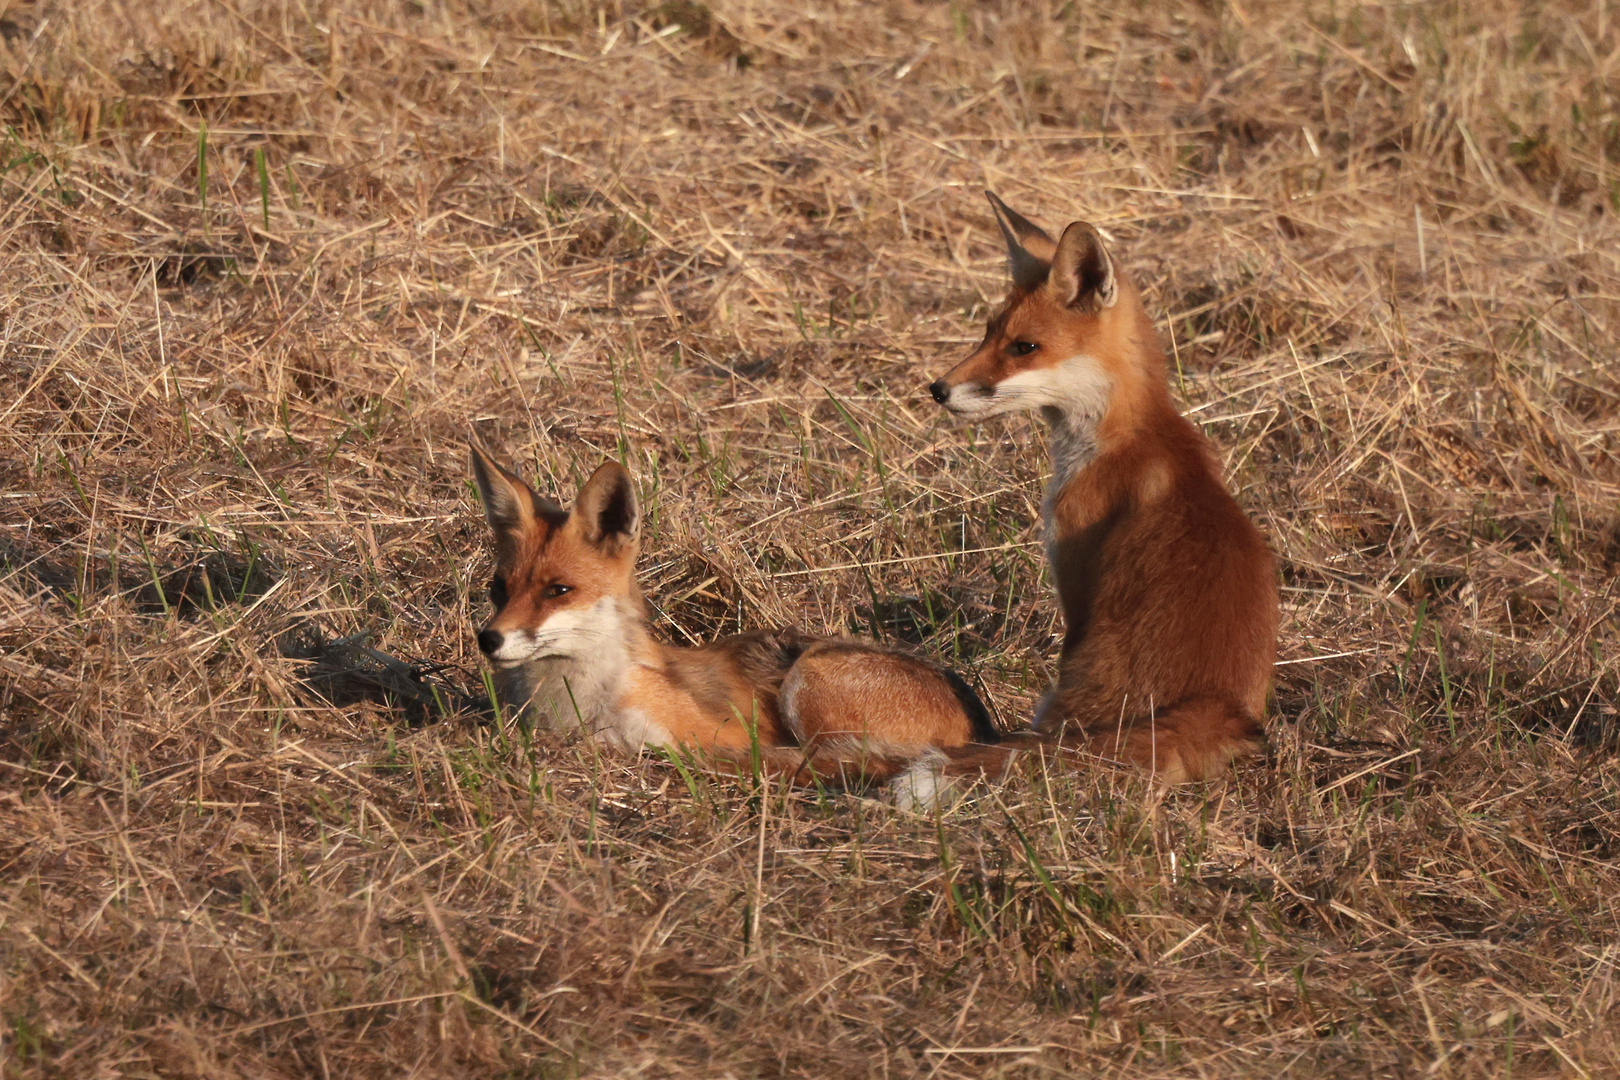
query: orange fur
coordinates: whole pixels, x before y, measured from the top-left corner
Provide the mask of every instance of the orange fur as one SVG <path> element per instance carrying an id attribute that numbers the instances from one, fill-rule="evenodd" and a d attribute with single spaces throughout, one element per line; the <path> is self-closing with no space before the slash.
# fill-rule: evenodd
<path id="1" fill-rule="evenodd" d="M 1201 433 L 1176 408 L 1170 395 L 1162 349 L 1136 290 L 1119 276 L 1095 228 L 1076 221 L 1056 241 L 990 195 L 1008 245 L 1015 284 L 977 349 L 929 389 L 951 411 L 974 417 L 1026 409 L 1039 410 L 1051 428 L 1055 473 L 1043 507 L 1048 553 L 1066 626 L 1057 681 L 1036 716 L 1034 734 L 1059 746 L 1141 765 L 1174 783 L 1209 776 L 1258 746 L 1275 651 L 1278 600 L 1272 559 L 1263 539 L 1223 485 L 1217 463 Z M 1010 746 L 956 753 L 946 774 L 1003 769 Z"/>
<path id="2" fill-rule="evenodd" d="M 632 749 L 648 745 L 699 752 L 718 761 L 752 765 L 802 784 L 818 779 L 841 783 L 881 781 L 895 775 L 925 751 L 996 737 L 983 706 L 959 677 L 919 657 L 864 641 L 810 637 L 793 630 L 739 634 L 695 648 L 672 647 L 651 637 L 634 575 L 639 513 L 628 475 L 617 463 L 605 463 L 586 481 L 570 513 L 542 499 L 474 442 L 471 462 L 495 538 L 494 615 L 479 634 L 479 646 L 496 667 L 498 689 L 505 703 L 563 728 L 578 726 Z"/>
<path id="3" fill-rule="evenodd" d="M 971 690 L 933 665 L 901 651 L 876 648 L 865 642 L 838 640 L 817 642 L 798 659 L 782 683 L 785 718 L 795 742 L 803 746 L 858 748 L 897 757 L 911 757 L 931 747 L 960 746 L 974 739 L 994 738 L 994 732 L 985 724 L 975 725 L 964 706 L 963 694 L 971 699 Z M 884 727 L 861 726 L 866 717 L 887 717 Z"/>

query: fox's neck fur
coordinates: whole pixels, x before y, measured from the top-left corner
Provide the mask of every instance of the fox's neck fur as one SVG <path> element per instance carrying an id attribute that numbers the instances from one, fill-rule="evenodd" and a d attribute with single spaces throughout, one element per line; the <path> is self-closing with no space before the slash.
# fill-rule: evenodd
<path id="1" fill-rule="evenodd" d="M 1042 417 L 1048 423 L 1050 452 L 1052 460 L 1052 479 L 1049 486 L 1048 496 L 1095 459 L 1097 452 L 1097 417 L 1087 412 L 1072 412 L 1056 405 L 1046 405 L 1041 408 Z"/>
<path id="2" fill-rule="evenodd" d="M 1144 450 L 1163 433 L 1186 425 L 1169 396 L 1164 357 L 1152 325 L 1136 289 L 1122 281 L 1117 305 L 1107 314 L 1110 319 L 1125 320 L 1132 332 L 1114 336 L 1120 354 L 1106 358 L 1110 376 L 1102 393 L 1075 393 L 1061 404 L 1042 405 L 1041 414 L 1048 426 L 1052 473 L 1043 502 L 1043 517 L 1051 544 L 1056 509 L 1066 488 L 1099 459 L 1135 445 Z"/>

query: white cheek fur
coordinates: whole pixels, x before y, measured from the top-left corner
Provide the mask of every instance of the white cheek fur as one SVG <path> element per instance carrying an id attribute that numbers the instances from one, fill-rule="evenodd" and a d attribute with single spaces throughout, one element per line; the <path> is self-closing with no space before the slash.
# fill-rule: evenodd
<path id="1" fill-rule="evenodd" d="M 600 649 L 606 640 L 620 640 L 623 636 L 623 626 L 615 597 L 603 597 L 587 607 L 570 607 L 557 610 L 534 629 L 516 629 L 504 632 L 502 645 L 490 658 L 498 663 L 519 663 L 533 659 L 569 659 L 587 657 L 593 649 Z"/>
<path id="2" fill-rule="evenodd" d="M 977 384 L 961 384 L 952 388 L 944 404 L 947 409 L 956 415 L 971 416 L 988 415 L 995 411 L 995 396 L 984 394 Z"/>
<path id="3" fill-rule="evenodd" d="M 1057 408 L 1071 419 L 1086 418 L 1094 422 L 1105 411 L 1113 389 L 1113 381 L 1094 358 L 1082 353 L 1068 358 L 1051 367 L 1023 371 L 1003 379 L 993 387 L 993 393 L 987 395 L 976 384 L 963 384 L 953 387 L 945 405 L 957 414 L 967 416 L 988 416 L 1014 411 L 1032 411 L 1048 406 Z"/>
<path id="4" fill-rule="evenodd" d="M 1087 354 L 1077 354 L 1049 368 L 1021 372 L 1004 380 L 997 388 L 997 396 L 1008 395 L 1010 407 L 1029 408 L 1056 407 L 1071 418 L 1086 417 L 1096 419 L 1105 411 L 1112 389 L 1112 381 L 1098 362 Z"/>

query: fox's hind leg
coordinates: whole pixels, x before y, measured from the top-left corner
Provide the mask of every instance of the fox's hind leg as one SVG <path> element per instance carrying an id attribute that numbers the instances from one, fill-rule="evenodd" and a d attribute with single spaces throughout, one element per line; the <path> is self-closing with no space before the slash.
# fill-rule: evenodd
<path id="1" fill-rule="evenodd" d="M 1219 698 L 1203 697 L 1185 700 L 1150 717 L 1142 717 L 1113 731 L 1099 729 L 1089 732 L 1087 750 L 1101 757 L 1128 762 L 1152 771 L 1158 778 L 1173 784 L 1199 780 L 1222 772 L 1234 761 L 1258 751 L 1262 743 L 1262 729 L 1258 722 L 1235 704 Z"/>
<path id="2" fill-rule="evenodd" d="M 781 685 L 779 705 L 783 723 L 803 748 L 828 748 L 834 746 L 856 752 L 912 756 L 929 749 L 993 741 L 997 734 L 982 703 L 958 676 L 909 654 L 855 642 L 827 641 L 808 648 L 790 668 Z"/>

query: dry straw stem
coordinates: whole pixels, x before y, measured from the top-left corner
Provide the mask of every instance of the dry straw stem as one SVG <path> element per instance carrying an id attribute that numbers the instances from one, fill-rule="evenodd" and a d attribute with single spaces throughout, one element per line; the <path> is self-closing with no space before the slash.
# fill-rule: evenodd
<path id="1" fill-rule="evenodd" d="M 6 1077 L 603 1076 L 1614 1076 L 1620 1069 L 1615 673 L 1620 331 L 1620 27 L 1603 4 L 1122 3 L 522 2 L 515 0 L 0 0 L 0 1056 Z M 1038 551 L 1043 435 L 1027 418 L 951 427 L 921 388 L 974 341 L 1005 273 L 983 186 L 1052 227 L 1082 215 L 1106 230 L 1171 345 L 1177 388 L 1279 555 L 1286 607 L 1270 758 L 1210 786 L 1165 793 L 1128 774 L 1028 772 L 936 821 L 844 795 L 791 795 L 489 722 L 470 632 L 484 611 L 485 539 L 464 471 L 469 422 L 563 496 L 604 456 L 633 467 L 649 510 L 644 576 L 660 632 L 677 641 L 775 623 L 909 640 L 954 663 L 1016 724 L 1050 675 L 1057 616 Z M 374 661 L 347 695 L 310 672 L 349 656 Z"/>

